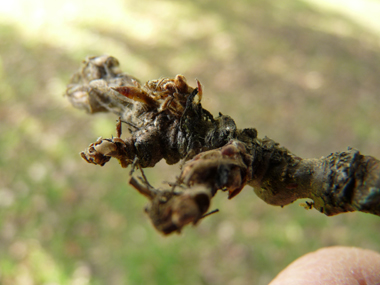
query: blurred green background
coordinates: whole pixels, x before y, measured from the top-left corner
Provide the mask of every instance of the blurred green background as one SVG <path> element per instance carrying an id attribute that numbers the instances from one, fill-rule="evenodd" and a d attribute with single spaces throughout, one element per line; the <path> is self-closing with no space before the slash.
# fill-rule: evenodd
<path id="1" fill-rule="evenodd" d="M 71 107 L 63 96 L 67 82 L 87 55 L 109 54 L 119 58 L 123 70 L 144 81 L 165 76 L 173 77 L 181 72 L 193 86 L 197 77 L 205 87 L 203 105 L 214 114 L 221 112 L 232 116 L 240 128 L 256 126 L 260 137 L 268 136 L 304 158 L 326 156 L 332 152 L 345 150 L 349 146 L 358 148 L 362 153 L 380 157 L 380 95 L 380 2 L 367 0 L 325 1 L 308 0 L 258 1 L 251 0 L 223 1 L 118 0 L 96 1 L 0 0 L 0 284 L 266 284 L 283 268 L 297 257 L 324 246 L 343 245 L 362 247 L 380 251 L 380 218 L 362 213 L 348 213 L 329 218 L 314 210 L 306 211 L 296 203 L 282 209 L 267 205 L 256 197 L 249 186 L 230 202 L 221 192 L 214 200 L 212 208 L 218 208 L 222 211 L 204 220 L 196 227 L 187 227 L 181 235 L 163 237 L 153 229 L 143 211 L 145 200 L 127 185 L 128 173 L 113 160 L 102 168 L 87 164 L 79 157 L 79 152 L 101 135 L 107 137 L 114 134 L 115 117 L 111 114 L 89 116 Z M 151 183 L 159 187 L 161 180 L 173 180 L 178 168 L 160 163 L 158 167 L 146 171 Z"/>

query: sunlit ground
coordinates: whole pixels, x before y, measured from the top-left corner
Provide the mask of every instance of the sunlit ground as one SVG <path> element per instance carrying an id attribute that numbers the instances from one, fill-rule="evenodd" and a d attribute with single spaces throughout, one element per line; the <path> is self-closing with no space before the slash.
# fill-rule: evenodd
<path id="1" fill-rule="evenodd" d="M 249 186 L 230 202 L 220 193 L 212 206 L 222 211 L 206 219 L 195 228 L 188 227 L 182 234 L 164 238 L 153 229 L 142 211 L 146 201 L 126 185 L 128 172 L 112 161 L 102 168 L 88 165 L 77 154 L 99 136 L 110 137 L 114 132 L 115 117 L 106 114 L 90 116 L 72 108 L 62 94 L 71 75 L 87 55 L 111 54 L 119 59 L 122 69 L 143 81 L 182 73 L 193 86 L 197 77 L 205 88 L 203 106 L 215 114 L 219 112 L 231 115 L 240 127 L 256 127 L 260 137 L 269 136 L 302 157 L 321 157 L 351 146 L 359 149 L 362 153 L 380 157 L 380 111 L 380 79 L 380 4 L 376 1 L 293 1 L 116 1 L 4 1 L 0 1 L 0 227 L 0 284 L 267 284 L 280 270 L 297 257 L 324 246 L 337 245 L 357 246 L 380 251 L 380 218 L 362 213 L 351 213 L 328 218 L 314 210 L 306 211 L 296 203 L 282 209 L 267 205 L 256 197 Z M 178 170 L 160 163 L 159 167 L 147 171 L 151 183 L 158 186 L 160 181 L 173 179 Z"/>
<path id="2" fill-rule="evenodd" d="M 380 23 L 379 19 L 380 9 L 380 2 L 376 0 L 365 0 L 363 1 L 353 0 L 306 0 L 304 1 L 315 5 L 315 8 L 320 8 L 325 11 L 329 11 L 338 13 L 348 18 L 358 24 L 364 26 L 362 27 L 371 31 L 371 30 L 378 35 L 380 34 Z"/>

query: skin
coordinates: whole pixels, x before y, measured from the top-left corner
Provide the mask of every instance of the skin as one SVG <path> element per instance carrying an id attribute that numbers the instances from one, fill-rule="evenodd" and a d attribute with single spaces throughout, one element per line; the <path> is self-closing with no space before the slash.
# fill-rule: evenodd
<path id="1" fill-rule="evenodd" d="M 380 284 L 380 254 L 374 251 L 358 248 L 337 246 L 333 247 L 323 248 L 303 256 L 294 261 L 281 272 L 277 276 L 269 285 L 285 285 L 289 284 L 296 285 L 300 284 L 307 285 L 321 284 L 332 285 L 332 284 L 347 285 L 355 284 L 362 285 L 367 284 L 371 285 Z"/>

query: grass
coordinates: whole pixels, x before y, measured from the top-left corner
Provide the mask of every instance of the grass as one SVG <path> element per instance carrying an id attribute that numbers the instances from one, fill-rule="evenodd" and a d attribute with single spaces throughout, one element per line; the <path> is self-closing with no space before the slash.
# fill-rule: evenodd
<path id="1" fill-rule="evenodd" d="M 203 105 L 214 114 L 220 112 L 231 115 L 240 127 L 257 127 L 260 138 L 266 135 L 303 157 L 321 157 L 350 146 L 360 149 L 362 153 L 380 157 L 379 104 L 379 32 L 372 27 L 354 17 L 343 9 L 325 10 L 308 1 L 204 1 L 195 1 L 187 3 L 168 1 L 58 1 L 23 1 L 3 2 L 0 14 L 0 150 L 0 252 L 0 284 L 267 284 L 280 270 L 297 257 L 324 246 L 339 245 L 357 246 L 380 251 L 378 236 L 380 221 L 378 217 L 359 213 L 351 213 L 328 218 L 314 210 L 306 211 L 296 203 L 283 209 L 270 206 L 259 200 L 249 187 L 230 202 L 220 192 L 212 206 L 222 211 L 206 219 L 196 228 L 187 227 L 181 235 L 164 238 L 156 233 L 143 213 L 144 199 L 127 186 L 128 172 L 111 162 L 102 168 L 85 164 L 77 154 L 99 136 L 111 136 L 114 132 L 114 117 L 106 114 L 92 117 L 72 108 L 62 94 L 71 75 L 86 55 L 111 54 L 119 59 L 124 70 L 143 80 L 183 74 L 195 85 L 195 77 L 201 81 L 205 89 Z M 152 183 L 157 186 L 163 178 L 170 180 L 178 173 L 176 168 L 160 163 L 158 167 L 147 171 Z M 371 6 L 371 15 L 378 11 Z"/>

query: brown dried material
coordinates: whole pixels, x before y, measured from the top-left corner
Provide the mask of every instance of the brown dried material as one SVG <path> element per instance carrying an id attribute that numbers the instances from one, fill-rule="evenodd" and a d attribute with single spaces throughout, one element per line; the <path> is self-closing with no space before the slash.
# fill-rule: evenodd
<path id="1" fill-rule="evenodd" d="M 273 205 L 284 206 L 300 198 L 309 198 L 314 201 L 307 204 L 307 208 L 315 208 L 328 216 L 349 211 L 361 211 L 380 215 L 380 162 L 373 157 L 361 155 L 357 150 L 351 149 L 317 159 L 303 159 L 296 156 L 269 138 L 259 139 L 255 129 L 238 129 L 232 117 L 220 114 L 215 118 L 201 106 L 202 86 L 198 80 L 195 88 L 188 85 L 183 75 L 178 75 L 174 78 L 164 78 L 149 81 L 142 85 L 133 77 L 120 72 L 118 62 L 114 57 L 102 56 L 88 58 L 69 84 L 66 95 L 75 107 L 84 109 L 90 113 L 103 112 L 114 112 L 119 118 L 116 128 L 116 137 L 104 139 L 100 138 L 80 154 L 87 162 L 103 166 L 113 157 L 119 160 L 122 167 L 132 166 L 130 184 L 151 201 L 146 210 L 155 227 L 164 234 L 181 231 L 182 227 L 188 224 L 195 224 L 206 215 L 212 198 L 218 190 L 227 191 L 229 199 L 236 196 L 246 184 L 254 187 L 255 193 L 266 202 Z M 174 164 L 182 160 L 186 161 L 176 182 L 170 185 L 167 190 L 158 190 L 150 185 L 144 175 L 140 182 L 132 175 L 134 168 L 154 167 L 163 158 L 169 164 Z M 127 123 L 131 136 L 125 139 L 121 138 L 121 123 Z"/>

